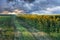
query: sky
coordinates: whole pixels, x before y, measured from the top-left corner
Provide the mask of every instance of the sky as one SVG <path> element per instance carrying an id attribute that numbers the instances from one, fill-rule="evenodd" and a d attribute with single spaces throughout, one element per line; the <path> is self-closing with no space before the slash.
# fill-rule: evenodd
<path id="1" fill-rule="evenodd" d="M 22 10 L 26 13 L 37 14 L 60 14 L 60 0 L 35 0 L 30 2 L 29 0 L 28 1 L 24 0 L 26 1 L 22 0 L 16 0 L 10 1 L 8 2 L 7 0 L 3 1 L 5 0 L 1 0 L 0 3 L 0 11 L 3 10 L 9 10 L 10 11 L 11 10 L 12 11 L 16 9 L 18 9 Z"/>

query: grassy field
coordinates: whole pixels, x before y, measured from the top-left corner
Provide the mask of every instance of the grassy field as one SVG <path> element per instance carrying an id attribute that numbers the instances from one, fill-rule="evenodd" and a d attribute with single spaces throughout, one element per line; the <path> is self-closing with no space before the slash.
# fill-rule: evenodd
<path id="1" fill-rule="evenodd" d="M 0 16 L 0 40 L 60 40 L 60 15 L 38 15 L 24 14 L 20 14 L 22 15 L 18 15 L 14 17 L 15 16 Z M 15 18 L 15 19 L 14 20 L 14 18 Z"/>
<path id="2" fill-rule="evenodd" d="M 14 39 L 14 26 L 12 24 L 11 20 L 11 16 L 0 16 L 0 40 L 9 40 Z"/>

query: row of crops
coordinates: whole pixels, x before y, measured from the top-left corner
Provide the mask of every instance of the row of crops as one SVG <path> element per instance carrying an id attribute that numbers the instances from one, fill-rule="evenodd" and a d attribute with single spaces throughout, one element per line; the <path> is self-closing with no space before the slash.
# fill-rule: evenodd
<path id="1" fill-rule="evenodd" d="M 19 24 L 19 22 L 14 19 L 14 16 L 9 15 L 11 16 L 7 16 L 3 15 L 5 16 L 0 16 L 0 40 L 35 40 L 35 39 L 31 33 L 32 32 L 29 32 L 26 28 Z M 13 23 L 13 21 L 15 25 L 11 24 Z M 15 28 L 16 26 L 16 30 L 15 32 Z M 15 20 L 16 21 L 14 21 L 14 20 Z"/>
<path id="2" fill-rule="evenodd" d="M 15 38 L 13 39 L 18 40 L 51 40 L 51 38 L 48 34 L 44 32 L 40 32 L 36 31 L 36 33 L 33 29 L 29 28 L 25 27 L 27 26 L 22 25 L 22 22 L 20 22 L 17 20 L 16 19 L 15 23 L 17 31 L 15 35 Z M 25 24 L 26 24 L 26 23 L 25 22 Z"/>
<path id="3" fill-rule="evenodd" d="M 14 26 L 12 24 L 12 16 L 8 15 L 0 15 L 0 40 L 13 40 L 14 38 Z"/>
<path id="4" fill-rule="evenodd" d="M 21 25 L 20 24 L 17 19 L 15 22 L 15 24 L 17 27 L 16 26 L 17 31 L 15 35 L 15 38 L 13 39 L 18 40 L 35 40 L 35 39 L 31 33 L 32 32 L 29 32 L 26 28 Z"/>
<path id="5" fill-rule="evenodd" d="M 21 15 L 16 15 L 18 16 L 10 15 L 7 16 L 7 15 L 2 16 L 1 14 L 0 19 L 0 40 L 60 40 L 60 15 L 33 15 L 27 14 L 23 14 Z M 15 18 L 16 18 L 16 19 L 15 20 Z"/>
<path id="6" fill-rule="evenodd" d="M 51 16 L 47 15 L 43 16 L 45 15 L 32 15 L 28 14 L 30 15 L 22 15 L 18 16 L 18 21 L 19 19 L 22 20 L 32 27 L 33 27 L 41 31 L 47 32 L 55 32 L 59 33 L 60 31 L 60 15 L 51 15 L 53 16 L 49 15 Z M 48 30 L 49 31 L 47 31 L 47 30 Z"/>
<path id="7" fill-rule="evenodd" d="M 27 28 L 28 29 L 28 28 L 34 28 L 40 31 L 40 32 L 42 31 L 42 32 L 45 32 L 48 33 L 54 40 L 59 40 L 60 39 L 60 15 L 30 15 L 30 14 L 19 15 L 17 16 L 17 20 L 19 20 L 23 26 L 26 25 L 25 27 L 29 27 Z M 23 22 L 26 22 L 22 24 L 22 20 Z M 26 25 L 27 24 L 27 25 Z"/>

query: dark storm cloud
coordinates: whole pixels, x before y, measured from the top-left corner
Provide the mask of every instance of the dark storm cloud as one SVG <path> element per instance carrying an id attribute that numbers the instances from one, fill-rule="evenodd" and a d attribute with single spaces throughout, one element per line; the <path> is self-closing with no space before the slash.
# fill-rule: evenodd
<path id="1" fill-rule="evenodd" d="M 25 0 L 23 1 L 31 3 L 35 1 L 36 0 Z"/>
<path id="2" fill-rule="evenodd" d="M 27 13 L 36 13 L 34 12 L 41 13 L 55 13 L 55 11 L 51 10 L 53 11 L 46 10 L 49 8 L 50 9 L 55 9 L 53 8 L 57 7 L 55 8 L 60 7 L 60 0 L 12 0 L 14 1 L 8 0 L 10 1 L 7 5 L 7 9 L 13 10 L 16 9 L 22 9 L 23 10 Z M 57 11 L 58 10 L 57 8 L 56 12 L 56 13 L 60 13 L 60 12 Z M 3 4 L 2 3 L 2 5 L 3 5 Z M 6 9 L 6 8 L 5 7 L 5 9 Z M 59 8 L 59 10 L 60 10 L 60 9 Z"/>

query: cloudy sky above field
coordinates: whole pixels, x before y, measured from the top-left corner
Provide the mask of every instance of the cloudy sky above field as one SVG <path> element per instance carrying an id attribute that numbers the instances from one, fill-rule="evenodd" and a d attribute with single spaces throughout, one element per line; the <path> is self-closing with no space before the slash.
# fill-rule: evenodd
<path id="1" fill-rule="evenodd" d="M 28 13 L 32 13 L 32 14 L 36 13 L 47 14 L 45 13 L 50 14 L 60 14 L 60 0 L 34 0 L 30 2 L 31 1 L 28 1 L 24 0 L 26 1 L 22 0 L 16 0 L 10 1 L 4 0 L 6 1 L 2 0 L 0 2 L 0 12 L 2 8 L 2 10 L 12 10 L 19 9 L 24 10 L 24 12 Z"/>

